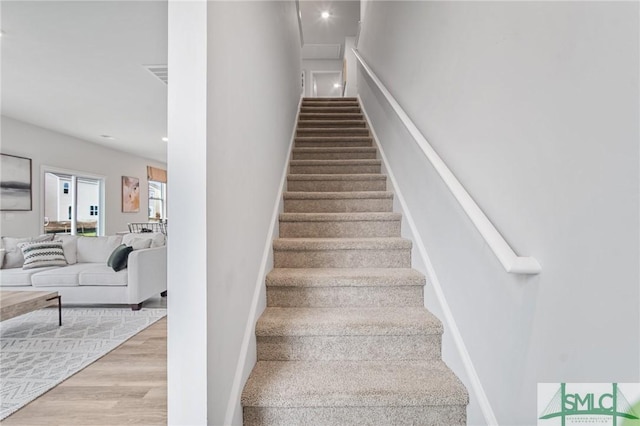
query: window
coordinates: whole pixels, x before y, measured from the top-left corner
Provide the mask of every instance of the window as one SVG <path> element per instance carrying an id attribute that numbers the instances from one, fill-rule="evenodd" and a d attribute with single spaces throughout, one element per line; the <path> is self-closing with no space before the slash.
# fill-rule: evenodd
<path id="1" fill-rule="evenodd" d="M 104 223 L 99 213 L 100 207 L 104 201 L 103 189 L 104 185 L 104 179 L 99 177 L 90 177 L 83 173 L 76 173 L 68 171 L 62 172 L 46 169 L 43 173 L 44 177 L 44 192 L 43 221 L 45 233 L 68 233 L 75 235 L 95 236 L 103 234 Z"/>
<path id="2" fill-rule="evenodd" d="M 166 183 L 155 181 L 149 181 L 149 219 L 154 220 L 162 220 L 166 219 Z"/>

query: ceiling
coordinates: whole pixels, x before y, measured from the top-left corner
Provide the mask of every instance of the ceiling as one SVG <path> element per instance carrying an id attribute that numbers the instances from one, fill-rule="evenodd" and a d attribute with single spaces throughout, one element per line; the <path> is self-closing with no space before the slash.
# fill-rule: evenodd
<path id="1" fill-rule="evenodd" d="M 9 1 L 3 0 L 1 4 L 1 106 L 3 115 L 92 142 L 162 162 L 166 161 L 167 143 L 161 139 L 166 136 L 167 120 L 167 85 L 142 65 L 167 65 L 167 1 Z M 106 139 L 100 135 L 108 135 L 114 139 Z"/>
<path id="2" fill-rule="evenodd" d="M 326 1 L 300 0 L 300 8 L 304 45 L 302 51 L 302 59 L 343 59 L 345 37 L 356 36 L 358 29 L 358 23 L 360 19 L 360 1 L 344 0 Z M 323 11 L 329 12 L 330 16 L 326 19 L 321 16 Z"/>
<path id="3" fill-rule="evenodd" d="M 167 66 L 167 0 L 129 1 L 110 0 L 96 1 L 46 1 L 2 0 L 0 5 L 2 37 L 0 43 L 1 72 L 0 77 L 1 111 L 2 115 L 115 149 L 166 163 L 167 143 L 161 139 L 167 135 L 167 84 L 144 67 L 151 65 Z M 300 9 L 304 44 L 303 57 L 341 59 L 344 52 L 344 37 L 356 35 L 360 11 L 360 1 L 311 1 L 301 0 Z M 332 15 L 327 19 L 321 18 L 320 13 L 326 10 Z"/>

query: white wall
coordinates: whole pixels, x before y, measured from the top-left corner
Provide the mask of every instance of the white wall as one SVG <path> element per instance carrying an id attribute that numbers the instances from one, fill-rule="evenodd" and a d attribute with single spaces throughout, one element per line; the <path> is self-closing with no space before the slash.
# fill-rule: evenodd
<path id="1" fill-rule="evenodd" d="M 2 153 L 32 158 L 32 211 L 24 212 L 0 212 L 0 234 L 4 236 L 32 236 L 42 232 L 41 189 L 45 182 L 40 170 L 43 165 L 72 170 L 105 177 L 105 231 L 107 235 L 126 230 L 128 222 L 147 222 L 147 203 L 146 199 L 147 189 L 146 169 L 147 165 L 166 168 L 165 164 L 107 148 L 43 128 L 2 116 L 0 146 Z M 132 176 L 140 178 L 141 192 L 140 213 L 121 213 L 121 176 Z"/>
<path id="2" fill-rule="evenodd" d="M 207 305 L 208 282 L 207 237 L 208 222 L 207 110 L 207 2 L 170 0 L 168 12 L 168 66 L 171 70 L 171 82 L 168 86 L 168 176 L 172 176 L 167 185 L 172 198 L 168 206 L 168 217 L 172 217 L 171 242 L 168 246 L 168 313 L 171 318 L 168 322 L 167 372 L 168 386 L 168 425 L 207 425 L 208 376 L 207 343 L 208 318 Z"/>
<path id="3" fill-rule="evenodd" d="M 312 93 L 313 82 L 311 78 L 311 71 L 337 71 L 342 72 L 343 64 L 342 60 L 302 60 L 302 68 L 305 72 L 305 91 L 304 96 L 308 97 L 313 96 Z"/>
<path id="4" fill-rule="evenodd" d="M 421 234 L 476 369 L 500 424 L 536 424 L 536 383 L 541 382 L 639 382 L 639 209 L 638 122 L 639 110 L 638 3 L 601 2 L 370 2 L 366 4 L 358 50 L 516 252 L 536 257 L 543 267 L 540 276 L 523 277 L 506 273 L 368 78 L 358 74 L 359 93 L 376 129 Z M 450 340 L 445 340 L 445 356 L 460 373 L 460 366 Z M 469 413 L 470 425 L 484 422 L 474 402 Z M 438 311 L 427 287 L 427 306 Z"/>
<path id="5" fill-rule="evenodd" d="M 355 46 L 355 37 L 345 37 L 345 47 L 344 58 L 346 61 L 346 85 L 345 96 L 350 97 L 357 95 L 357 67 L 358 63 L 352 50 Z"/>
<path id="6" fill-rule="evenodd" d="M 169 214 L 185 233 L 183 237 L 173 238 L 169 250 L 169 293 L 181 291 L 178 301 L 169 300 L 169 376 L 169 424 L 204 424 L 202 417 L 206 409 L 206 424 L 225 424 L 225 418 L 232 418 L 234 424 L 242 424 L 239 395 L 234 393 L 234 383 L 241 389 L 256 360 L 254 336 L 246 365 L 241 365 L 241 377 L 235 377 L 256 284 L 261 261 L 287 155 L 300 95 L 300 41 L 294 2 L 172 2 L 169 7 L 169 65 L 172 75 L 169 87 L 169 139 L 180 144 L 169 149 L 170 192 L 181 194 L 177 202 L 173 195 Z M 259 306 L 264 309 L 264 288 Z M 196 401 L 184 401 L 195 395 Z"/>

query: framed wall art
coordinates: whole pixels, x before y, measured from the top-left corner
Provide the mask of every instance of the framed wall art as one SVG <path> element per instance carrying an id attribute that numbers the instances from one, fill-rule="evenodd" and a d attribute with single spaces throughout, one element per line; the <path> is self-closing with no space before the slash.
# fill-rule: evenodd
<path id="1" fill-rule="evenodd" d="M 135 177 L 122 176 L 122 212 L 127 213 L 135 213 L 139 212 L 140 208 L 140 194 L 139 179 Z"/>
<path id="2" fill-rule="evenodd" d="M 0 210 L 9 211 L 32 211 L 32 159 L 6 154 L 0 154 Z"/>

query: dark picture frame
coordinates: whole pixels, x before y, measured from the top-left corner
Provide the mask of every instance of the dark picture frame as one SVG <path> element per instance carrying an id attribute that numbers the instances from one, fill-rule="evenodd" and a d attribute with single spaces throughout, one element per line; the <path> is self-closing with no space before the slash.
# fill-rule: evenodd
<path id="1" fill-rule="evenodd" d="M 32 160 L 29 158 L 6 154 L 0 154 L 0 211 L 32 211 Z"/>

